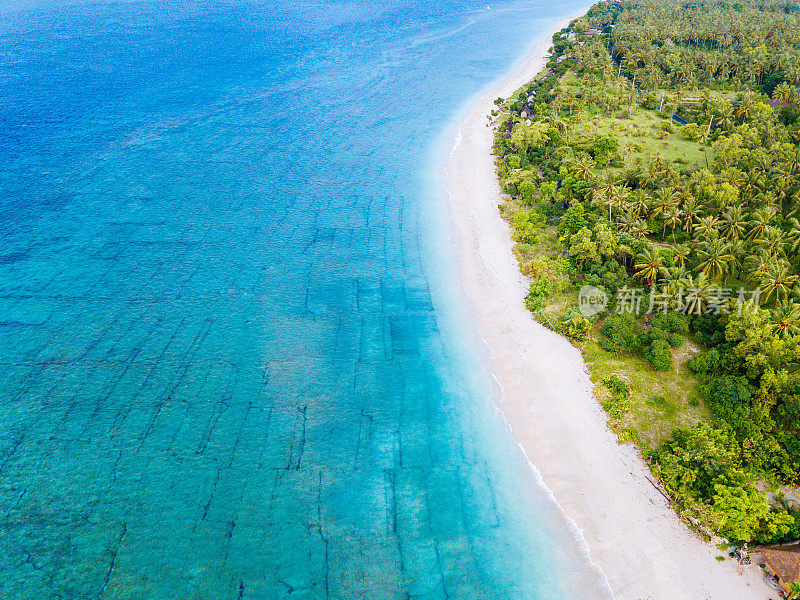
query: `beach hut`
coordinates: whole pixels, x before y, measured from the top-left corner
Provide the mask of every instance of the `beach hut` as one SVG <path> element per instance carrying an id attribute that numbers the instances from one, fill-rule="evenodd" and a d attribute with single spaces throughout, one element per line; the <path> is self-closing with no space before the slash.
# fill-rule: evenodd
<path id="1" fill-rule="evenodd" d="M 796 543 L 795 544 L 766 547 L 761 550 L 764 562 L 767 569 L 773 576 L 784 591 L 789 594 L 788 584 L 792 582 L 800 581 L 800 544 Z"/>

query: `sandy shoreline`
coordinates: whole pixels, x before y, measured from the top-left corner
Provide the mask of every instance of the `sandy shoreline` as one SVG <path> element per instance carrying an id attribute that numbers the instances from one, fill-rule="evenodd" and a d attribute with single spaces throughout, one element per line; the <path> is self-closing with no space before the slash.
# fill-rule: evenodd
<path id="1" fill-rule="evenodd" d="M 778 597 L 766 587 L 759 569 L 753 566 L 739 577 L 732 561 L 718 562 L 719 550 L 692 535 L 651 482 L 649 471 L 632 445 L 619 446 L 607 428 L 605 416 L 592 395 L 592 385 L 579 351 L 559 336 L 536 323 L 523 304 L 528 287 L 512 254 L 508 227 L 499 214 L 500 195 L 491 154 L 492 130 L 486 125 L 494 97 L 506 97 L 541 70 L 552 33 L 534 47 L 517 71 L 483 94 L 465 113 L 443 171 L 450 201 L 450 229 L 460 271 L 460 283 L 470 313 L 489 349 L 490 368 L 502 389 L 497 400 L 517 440 L 568 517 L 583 531 L 592 559 L 604 572 L 617 600 L 765 600 Z"/>

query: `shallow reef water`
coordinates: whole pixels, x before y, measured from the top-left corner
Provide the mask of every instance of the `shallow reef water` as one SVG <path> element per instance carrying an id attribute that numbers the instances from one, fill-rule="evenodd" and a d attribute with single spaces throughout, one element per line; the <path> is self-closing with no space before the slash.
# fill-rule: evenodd
<path id="1" fill-rule="evenodd" d="M 508 70 L 529 42 L 581 6 L 549 0 L 499 2 L 277 2 L 30 2 L 13 0 L 0 10 L 0 598 L 45 599 L 501 598 L 557 600 L 578 562 L 561 538 L 558 511 L 539 487 L 490 399 L 489 374 L 476 372 L 478 345 L 467 333 L 454 352 L 440 325 L 459 304 L 431 292 L 444 275 L 425 240 L 431 148 L 466 100 Z"/>

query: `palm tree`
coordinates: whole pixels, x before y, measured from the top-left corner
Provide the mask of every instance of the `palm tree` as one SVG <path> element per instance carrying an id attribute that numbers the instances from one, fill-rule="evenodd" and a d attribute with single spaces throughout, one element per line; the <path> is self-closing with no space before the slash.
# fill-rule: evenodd
<path id="1" fill-rule="evenodd" d="M 710 296 L 710 292 L 711 286 L 705 274 L 701 273 L 695 278 L 692 274 L 687 274 L 682 281 L 683 288 L 685 291 L 685 295 L 683 299 L 684 304 L 683 308 L 687 314 L 702 314 L 707 306 Z"/>
<path id="2" fill-rule="evenodd" d="M 764 301 L 767 302 L 773 298 L 777 301 L 787 298 L 798 281 L 798 277 L 790 272 L 790 266 L 784 261 L 776 261 L 770 265 L 766 272 L 761 278 L 760 285 Z"/>
<path id="3" fill-rule="evenodd" d="M 675 299 L 681 298 L 683 286 L 683 282 L 688 273 L 684 267 L 675 266 L 671 267 L 667 267 L 662 274 L 664 282 L 664 290 Z M 679 309 L 682 307 L 674 307 Z"/>
<path id="4" fill-rule="evenodd" d="M 646 236 L 649 232 L 646 222 L 641 218 L 636 220 L 630 232 L 633 237 L 637 239 L 640 239 Z"/>
<path id="5" fill-rule="evenodd" d="M 741 205 L 733 205 L 726 208 L 723 217 L 723 223 L 722 232 L 725 237 L 732 240 L 736 240 L 745 235 L 746 227 L 747 222 Z"/>
<path id="6" fill-rule="evenodd" d="M 769 225 L 765 228 L 761 235 L 757 237 L 753 240 L 757 248 L 765 250 L 770 254 L 778 256 L 784 254 L 784 248 L 786 241 L 786 235 L 784 231 L 774 226 Z"/>
<path id="7" fill-rule="evenodd" d="M 784 213 L 784 209 L 788 204 L 791 199 L 793 188 L 792 181 L 795 177 L 788 172 L 780 173 L 780 169 L 777 169 L 779 176 L 777 179 L 777 184 L 773 191 L 778 202 L 779 210 L 782 215 Z"/>
<path id="8" fill-rule="evenodd" d="M 573 159 L 570 163 L 570 170 L 577 178 L 583 181 L 589 181 L 593 175 L 592 169 L 594 168 L 594 161 L 588 157 L 584 156 Z"/>
<path id="9" fill-rule="evenodd" d="M 669 208 L 664 214 L 664 226 L 671 228 L 673 244 L 675 242 L 675 228 L 680 226 L 682 223 L 682 211 L 677 205 Z"/>
<path id="10" fill-rule="evenodd" d="M 700 218 L 694 228 L 695 235 L 701 238 L 710 238 L 717 232 L 719 221 L 716 217 L 709 215 L 710 216 Z"/>
<path id="11" fill-rule="evenodd" d="M 709 106 L 712 100 L 711 93 L 709 89 L 705 88 L 700 92 L 699 99 L 699 105 L 703 113 L 706 114 Z"/>
<path id="12" fill-rule="evenodd" d="M 717 117 L 717 122 L 722 128 L 726 130 L 730 128 L 734 121 L 734 116 L 733 109 L 730 103 L 726 102 L 721 108 Z"/>
<path id="13" fill-rule="evenodd" d="M 772 162 L 773 164 L 773 156 L 764 150 L 760 150 L 755 153 L 756 160 L 756 164 L 761 172 L 764 176 L 769 176 L 771 172 Z"/>
<path id="14" fill-rule="evenodd" d="M 653 285 L 656 281 L 664 268 L 663 263 L 663 258 L 656 248 L 651 246 L 647 248 L 636 257 L 636 262 L 634 266 L 636 270 L 634 277 L 644 282 L 649 285 Z"/>
<path id="15" fill-rule="evenodd" d="M 735 271 L 737 279 L 741 278 L 743 265 L 749 249 L 744 240 L 742 239 L 735 239 L 730 242 L 730 251 L 733 257 L 730 272 L 732 273 Z"/>
<path id="16" fill-rule="evenodd" d="M 628 156 L 636 152 L 637 148 L 635 144 L 628 143 L 623 146 L 623 156 L 625 160 L 624 162 L 627 166 L 627 160 Z"/>
<path id="17" fill-rule="evenodd" d="M 673 263 L 677 266 L 684 267 L 688 259 L 690 252 L 690 248 L 687 244 L 682 244 L 675 247 L 674 250 Z"/>
<path id="18" fill-rule="evenodd" d="M 790 252 L 795 253 L 800 247 L 800 221 L 795 217 L 789 218 L 789 230 L 787 236 L 787 240 Z"/>
<path id="19" fill-rule="evenodd" d="M 665 236 L 666 224 L 664 217 L 667 212 L 674 207 L 677 207 L 677 193 L 674 189 L 662 188 L 664 187 L 656 189 L 654 196 L 654 204 L 651 212 L 651 216 L 661 216 L 664 221 L 663 225 L 662 238 Z"/>
<path id="20" fill-rule="evenodd" d="M 629 192 L 627 188 L 623 186 L 616 186 L 613 188 L 611 201 L 613 207 L 618 210 L 623 210 L 629 196 Z M 609 215 L 609 219 L 611 222 L 611 218 Z"/>
<path id="21" fill-rule="evenodd" d="M 774 191 L 768 186 L 772 185 L 767 180 L 764 185 L 765 189 L 756 194 L 753 199 L 756 204 L 764 208 L 775 212 L 774 206 L 776 202 L 776 197 Z"/>
<path id="22" fill-rule="evenodd" d="M 634 214 L 637 218 L 647 213 L 650 205 L 651 199 L 645 191 L 641 189 L 637 189 L 632 192 L 630 196 L 632 209 Z"/>
<path id="23" fill-rule="evenodd" d="M 791 337 L 800 333 L 800 305 L 788 299 L 785 299 L 778 303 L 771 313 L 773 328 L 776 334 L 783 338 Z"/>
<path id="24" fill-rule="evenodd" d="M 735 111 L 736 116 L 741 122 L 745 122 L 749 120 L 753 114 L 756 105 L 752 93 L 747 93 L 737 104 Z"/>
<path id="25" fill-rule="evenodd" d="M 789 66 L 786 71 L 793 83 L 800 84 L 800 62 L 795 62 Z"/>
<path id="26" fill-rule="evenodd" d="M 616 178 L 612 172 L 605 170 L 602 174 L 595 182 L 595 186 L 592 192 L 592 203 L 607 205 L 609 213 L 609 221 L 613 222 L 611 210 L 615 202 L 615 197 L 618 193 L 618 187 Z"/>
<path id="27" fill-rule="evenodd" d="M 750 230 L 748 235 L 751 240 L 762 237 L 767 228 L 772 225 L 775 215 L 775 211 L 770 207 L 756 209 L 752 214 L 749 223 Z"/>
<path id="28" fill-rule="evenodd" d="M 772 96 L 773 99 L 785 102 L 788 102 L 792 89 L 788 83 L 784 82 L 775 87 Z"/>
<path id="29" fill-rule="evenodd" d="M 730 184 L 734 187 L 738 189 L 742 188 L 746 182 L 745 176 L 743 172 L 737 169 L 731 169 L 723 174 L 724 180 L 725 181 Z"/>
<path id="30" fill-rule="evenodd" d="M 791 155 L 789 159 L 789 168 L 791 172 L 796 174 L 800 172 L 800 150 L 795 150 Z"/>
<path id="31" fill-rule="evenodd" d="M 630 211 L 624 211 L 622 215 L 618 217 L 617 221 L 617 225 L 618 229 L 629 234 L 634 228 L 637 220 Z"/>
<path id="32" fill-rule="evenodd" d="M 734 260 L 730 243 L 717 237 L 713 237 L 706 241 L 702 242 L 698 250 L 698 256 L 700 261 L 695 271 L 701 272 L 710 278 L 720 280 L 729 273 L 731 264 Z"/>
<path id="33" fill-rule="evenodd" d="M 744 182 L 741 189 L 748 197 L 754 197 L 764 189 L 764 181 L 760 174 L 755 169 L 751 169 L 744 175 Z"/>
<path id="34" fill-rule="evenodd" d="M 745 261 L 747 269 L 749 272 L 748 281 L 753 282 L 759 282 L 762 278 L 777 260 L 777 258 L 767 252 L 762 250 L 747 257 L 746 261 Z"/>
<path id="35" fill-rule="evenodd" d="M 700 141 L 701 147 L 703 151 L 706 165 L 707 169 L 709 166 L 708 153 L 708 149 L 711 132 L 711 126 L 713 122 L 713 118 L 712 116 L 708 129 L 702 128 L 698 135 L 698 141 Z"/>
<path id="36" fill-rule="evenodd" d="M 684 227 L 686 232 L 689 232 L 695 220 L 699 218 L 702 213 L 700 209 L 699 204 L 693 196 L 689 196 L 684 200 L 682 208 L 684 221 Z"/>

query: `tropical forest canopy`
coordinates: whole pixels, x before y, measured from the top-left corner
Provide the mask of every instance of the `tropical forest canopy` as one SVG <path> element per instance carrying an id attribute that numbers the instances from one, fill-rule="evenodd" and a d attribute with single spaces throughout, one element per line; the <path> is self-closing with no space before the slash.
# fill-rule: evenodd
<path id="1" fill-rule="evenodd" d="M 800 3 L 771 1 L 697 2 L 645 0 L 634 2 L 602 2 L 553 37 L 553 53 L 545 71 L 507 100 L 497 99 L 495 154 L 521 270 L 532 279 L 527 304 L 541 323 L 571 338 L 589 357 L 603 403 L 621 440 L 638 442 L 681 515 L 704 532 L 737 541 L 774 542 L 800 538 L 800 510 L 783 494 L 800 481 L 800 119 Z M 611 298 L 607 311 L 587 315 L 577 309 L 578 289 L 589 285 Z M 647 396 L 654 385 L 665 393 Z"/>

